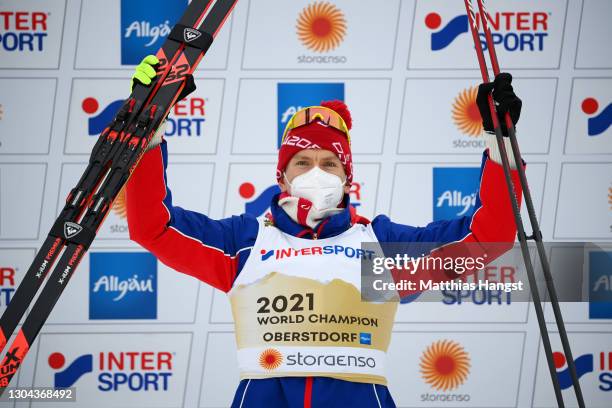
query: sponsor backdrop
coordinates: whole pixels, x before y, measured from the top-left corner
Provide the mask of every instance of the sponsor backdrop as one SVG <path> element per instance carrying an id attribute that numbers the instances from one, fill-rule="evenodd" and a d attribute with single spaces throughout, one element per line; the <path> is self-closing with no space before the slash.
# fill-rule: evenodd
<path id="1" fill-rule="evenodd" d="M 344 99 L 353 112 L 355 173 L 350 200 L 366 218 L 384 212 L 398 222 L 416 225 L 466 214 L 473 209 L 483 142 L 475 99 L 479 75 L 462 0 L 386 0 L 374 2 L 339 0 L 239 0 L 233 15 L 195 75 L 199 90 L 173 108 L 166 132 L 170 153 L 169 181 L 177 204 L 219 218 L 244 212 L 263 215 L 276 191 L 274 165 L 281 132 L 293 111 L 324 99 Z M 97 136 L 127 94 L 134 65 L 158 48 L 189 0 L 1 0 L 0 5 L 0 313 L 6 307 L 69 190 L 77 180 Z M 151 255 L 128 239 L 124 194 L 120 195 L 94 244 L 41 333 L 17 378 L 20 386 L 77 386 L 77 407 L 228 407 L 238 380 L 230 309 L 225 295 L 161 264 Z M 612 235 L 612 106 L 611 1 L 601 0 L 490 0 L 488 6 L 501 66 L 511 71 L 525 108 L 517 131 L 546 241 L 611 241 Z M 390 386 L 399 407 L 551 407 L 555 405 L 532 307 L 492 293 L 448 293 L 439 304 L 411 304 L 400 306 L 390 353 Z M 612 407 L 612 308 L 585 304 L 565 307 L 578 372 L 589 407 Z M 591 298 L 611 300 L 610 253 L 594 253 L 588 259 Z M 568 400 L 572 400 L 566 359 L 553 333 L 557 374 Z"/>

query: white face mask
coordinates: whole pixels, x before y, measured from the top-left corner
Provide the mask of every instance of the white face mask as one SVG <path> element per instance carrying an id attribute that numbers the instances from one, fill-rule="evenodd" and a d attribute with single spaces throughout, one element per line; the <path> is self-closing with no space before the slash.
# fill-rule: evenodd
<path id="1" fill-rule="evenodd" d="M 292 196 L 306 199 L 312 202 L 314 207 L 319 210 L 325 210 L 336 207 L 342 200 L 344 193 L 344 186 L 345 182 L 338 176 L 322 170 L 318 167 L 317 166 L 305 173 L 295 177 L 290 183 L 285 174 L 284 176 L 286 181 L 290 188 L 289 191 Z"/>

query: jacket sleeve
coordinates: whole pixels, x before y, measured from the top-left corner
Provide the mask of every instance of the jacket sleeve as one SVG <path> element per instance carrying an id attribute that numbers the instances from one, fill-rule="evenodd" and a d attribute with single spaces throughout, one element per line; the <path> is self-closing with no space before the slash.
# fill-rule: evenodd
<path id="1" fill-rule="evenodd" d="M 193 276 L 210 285 L 226 292 L 230 289 L 235 278 L 244 264 L 257 235 L 258 223 L 255 217 L 245 214 L 219 220 L 214 220 L 205 215 L 172 205 L 172 195 L 166 183 L 167 150 L 166 141 L 161 144 L 146 152 L 127 184 L 126 196 L 127 206 L 127 215 L 130 238 L 155 255 L 161 262 L 178 271 Z"/>
<path id="2" fill-rule="evenodd" d="M 371 223 L 379 242 L 425 242 L 429 257 L 451 258 L 466 257 L 476 258 L 484 256 L 486 265 L 513 247 L 517 230 L 502 165 L 488 158 L 489 152 L 485 151 L 482 164 L 480 183 L 474 210 L 471 215 L 451 220 L 444 220 L 433 222 L 424 227 L 415 227 L 394 223 L 386 216 L 378 216 Z M 442 282 L 452 280 L 460 276 L 456 271 L 435 268 L 415 270 L 411 273 L 406 273 L 399 270 L 392 270 L 391 273 L 395 281 L 404 280 L 414 281 L 419 288 L 418 281 Z M 511 175 L 513 184 L 520 205 L 522 193 L 517 170 L 513 169 Z M 419 290 L 404 290 L 398 292 L 402 301 L 410 300 L 410 295 L 419 294 Z"/>
<path id="3" fill-rule="evenodd" d="M 499 243 L 504 242 L 513 244 L 515 240 L 516 230 L 512 207 L 507 189 L 502 165 L 488 158 L 488 151 L 485 151 L 482 162 L 480 180 L 474 211 L 470 215 L 450 220 L 442 220 L 433 222 L 424 227 L 416 227 L 394 223 L 387 216 L 379 215 L 372 222 L 372 226 L 377 237 L 380 242 L 427 242 L 438 243 L 442 245 L 457 241 L 472 242 L 492 242 Z M 517 170 L 511 170 L 513 184 L 520 204 L 522 196 Z"/>

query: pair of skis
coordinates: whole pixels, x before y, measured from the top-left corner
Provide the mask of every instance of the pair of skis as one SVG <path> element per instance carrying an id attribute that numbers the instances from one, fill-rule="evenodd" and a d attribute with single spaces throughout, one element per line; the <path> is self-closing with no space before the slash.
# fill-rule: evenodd
<path id="1" fill-rule="evenodd" d="M 560 408 L 565 406 L 556 370 L 549 336 L 528 247 L 527 240 L 535 241 L 547 288 L 563 348 L 567 361 L 576 397 L 579 407 L 585 407 L 583 396 L 569 342 L 552 277 L 550 267 L 542 239 L 542 234 L 540 229 L 524 169 L 521 165 L 521 157 L 514 126 L 508 111 L 504 117 L 511 145 L 513 156 L 517 165 L 517 169 L 533 234 L 527 237 L 520 212 L 520 207 L 512 181 L 509 163 L 501 129 L 492 95 L 488 94 L 488 102 L 495 131 L 497 142 L 501 155 L 505 178 L 513 209 L 518 236 L 525 265 L 544 349 L 557 403 Z M 472 4 L 472 0 L 464 0 L 470 27 L 483 80 L 486 83 L 490 82 L 487 66 L 479 35 L 477 23 L 478 15 L 484 32 L 492 68 L 495 77 L 499 74 L 500 70 L 489 25 L 487 19 L 488 14 L 484 4 L 484 0 L 477 0 L 479 13 L 475 13 Z"/>
<path id="2" fill-rule="evenodd" d="M 0 396 L 6 388 L 17 371 L 81 260 L 91 244 L 108 213 L 114 200 L 132 173 L 144 153 L 151 138 L 184 88 L 187 76 L 192 74 L 230 14 L 237 0 L 192 0 L 180 20 L 174 27 L 157 54 L 160 61 L 156 76 L 149 87 L 136 83 L 130 96 L 124 103 L 113 120 L 99 137 L 91 153 L 88 165 L 76 186 L 69 193 L 66 203 L 0 320 L 0 351 L 2 351 L 48 275 L 50 275 L 0 365 Z"/>

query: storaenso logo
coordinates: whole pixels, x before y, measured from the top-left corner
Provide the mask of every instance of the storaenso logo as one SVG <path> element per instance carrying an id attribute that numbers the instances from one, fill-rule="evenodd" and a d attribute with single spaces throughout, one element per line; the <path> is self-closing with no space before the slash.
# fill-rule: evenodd
<path id="1" fill-rule="evenodd" d="M 306 366 L 329 367 L 355 367 L 364 368 L 362 367 L 376 368 L 376 360 L 371 357 L 348 355 L 337 355 L 327 354 L 317 355 L 298 352 L 298 353 L 287 355 L 287 366 Z"/>
<path id="2" fill-rule="evenodd" d="M 185 28 L 184 31 L 184 39 L 186 42 L 190 42 L 195 40 L 201 36 L 202 34 L 201 32 L 192 28 Z"/>
<path id="3" fill-rule="evenodd" d="M 298 38 L 306 48 L 319 53 L 325 53 L 333 50 L 341 44 L 346 34 L 347 28 L 346 20 L 342 11 L 332 4 L 327 2 L 316 2 L 303 9 L 298 17 L 296 26 Z M 297 62 L 346 62 L 346 57 L 333 57 L 333 61 L 326 59 L 313 58 L 309 61 L 305 61 L 306 56 L 299 57 Z"/>
<path id="4" fill-rule="evenodd" d="M 283 365 L 290 367 L 298 366 L 317 367 L 340 367 L 377 368 L 376 359 L 369 357 L 350 355 L 320 354 L 312 354 L 299 352 L 283 356 L 277 349 L 266 349 L 259 355 L 259 365 L 263 368 L 270 371 L 277 369 Z"/>
<path id="5" fill-rule="evenodd" d="M 278 368 L 282 364 L 283 360 L 283 356 L 278 350 L 274 349 L 266 349 L 260 354 L 259 359 L 259 365 L 263 368 L 267 370 L 274 370 Z"/>
<path id="6" fill-rule="evenodd" d="M 429 345 L 422 354 L 420 360 L 420 371 L 424 382 L 430 386 L 436 392 L 429 392 L 421 394 L 420 398 L 422 402 L 445 402 L 458 401 L 465 402 L 470 401 L 472 395 L 465 393 L 449 393 L 460 387 L 467 379 L 470 372 L 471 363 L 469 355 L 461 344 L 452 340 L 438 340 Z"/>

